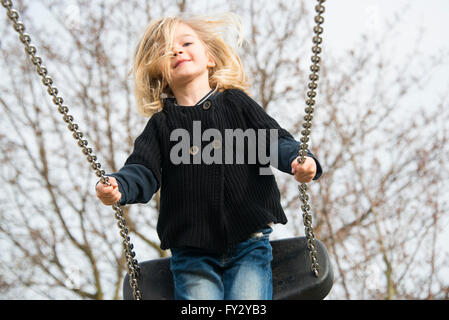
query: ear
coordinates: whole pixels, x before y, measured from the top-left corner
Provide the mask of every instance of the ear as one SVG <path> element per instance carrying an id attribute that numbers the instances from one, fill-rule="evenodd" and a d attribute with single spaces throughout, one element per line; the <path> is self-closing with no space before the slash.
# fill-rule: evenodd
<path id="1" fill-rule="evenodd" d="M 216 64 L 212 58 L 209 58 L 209 60 L 207 64 L 207 67 L 210 68 L 215 67 L 216 65 Z"/>
<path id="2" fill-rule="evenodd" d="M 216 66 L 216 64 L 212 56 L 206 51 L 206 53 L 209 58 L 207 65 L 208 68 L 211 68 Z"/>

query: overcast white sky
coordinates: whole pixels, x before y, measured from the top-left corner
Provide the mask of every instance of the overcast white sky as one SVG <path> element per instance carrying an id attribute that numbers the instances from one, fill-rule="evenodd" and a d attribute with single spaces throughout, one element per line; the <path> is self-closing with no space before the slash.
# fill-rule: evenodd
<path id="1" fill-rule="evenodd" d="M 431 50 L 440 44 L 448 44 L 447 30 L 449 30 L 449 1 L 445 0 L 428 0 L 426 1 L 418 0 L 334 0 L 325 2 L 327 9 L 325 13 L 326 19 L 326 31 L 329 44 L 334 46 L 347 48 L 352 46 L 353 40 L 358 38 L 360 27 L 367 29 L 382 28 L 381 24 L 384 18 L 392 19 L 395 14 L 401 14 L 403 21 L 400 28 L 401 38 L 399 39 L 404 46 L 408 46 L 413 39 L 413 35 L 416 31 L 418 27 L 423 26 L 427 29 L 426 36 L 421 44 Z M 409 5 L 409 9 L 402 13 L 400 9 L 404 8 Z"/>
<path id="2" fill-rule="evenodd" d="M 397 39 L 395 52 L 390 55 L 399 58 L 406 52 L 410 50 L 415 43 L 420 28 L 424 28 L 425 32 L 420 44 L 420 47 L 425 54 L 435 54 L 444 48 L 449 49 L 449 39 L 447 30 L 449 30 L 449 0 L 362 0 L 334 0 L 325 2 L 326 7 L 325 18 L 325 40 L 330 52 L 337 52 L 349 50 L 356 45 L 356 41 L 360 39 L 361 31 L 369 31 L 374 38 L 380 34 L 385 29 L 384 20 L 401 19 L 401 22 L 391 35 Z M 436 84 L 435 90 L 449 87 L 449 66 L 440 70 L 431 78 Z"/>

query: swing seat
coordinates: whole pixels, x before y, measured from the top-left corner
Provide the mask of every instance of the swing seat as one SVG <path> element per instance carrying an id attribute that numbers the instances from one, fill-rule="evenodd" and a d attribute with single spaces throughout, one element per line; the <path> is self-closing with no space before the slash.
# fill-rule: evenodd
<path id="1" fill-rule="evenodd" d="M 333 273 L 328 254 L 323 244 L 315 238 L 318 255 L 317 255 L 319 267 L 319 277 L 315 277 L 311 270 L 311 264 L 307 247 L 307 239 L 303 237 L 290 238 L 270 241 L 273 251 L 272 271 L 273 273 L 273 300 L 319 300 L 325 298 L 331 289 L 333 282 Z M 170 269 L 170 258 L 160 258 L 139 263 L 140 269 L 140 274 L 138 278 L 139 288 L 141 292 L 143 300 L 172 300 L 174 297 L 174 288 L 172 275 Z M 126 274 L 123 284 L 123 298 L 126 300 L 133 300 L 133 293 L 129 283 L 129 275 Z"/>

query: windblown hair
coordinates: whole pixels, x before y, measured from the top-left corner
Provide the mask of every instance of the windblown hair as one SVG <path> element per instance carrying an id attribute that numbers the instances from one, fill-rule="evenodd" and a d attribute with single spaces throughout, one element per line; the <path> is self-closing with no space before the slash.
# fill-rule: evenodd
<path id="1" fill-rule="evenodd" d="M 250 85 L 247 80 L 241 61 L 236 52 L 236 48 L 241 46 L 244 40 L 243 35 L 243 27 L 239 17 L 231 12 L 219 15 L 213 16 L 191 15 L 185 14 L 173 17 L 159 18 L 148 25 L 135 50 L 133 66 L 134 83 L 134 90 L 138 111 L 142 115 L 148 117 L 163 109 L 163 99 L 174 95 L 169 86 L 171 82 L 170 71 L 170 58 L 174 55 L 172 48 L 176 26 L 180 23 L 184 23 L 193 29 L 196 33 L 215 63 L 215 67 L 209 68 L 209 86 L 220 92 L 226 89 L 233 88 L 240 89 L 246 92 Z M 229 27 L 234 27 L 237 34 L 236 41 L 229 41 L 231 45 L 224 40 L 227 37 L 231 37 L 232 33 Z"/>

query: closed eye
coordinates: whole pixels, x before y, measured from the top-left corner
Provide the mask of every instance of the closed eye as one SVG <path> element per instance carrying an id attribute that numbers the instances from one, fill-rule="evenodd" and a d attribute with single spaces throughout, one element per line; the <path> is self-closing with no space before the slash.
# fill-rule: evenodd
<path id="1" fill-rule="evenodd" d="M 188 42 L 183 45 L 184 46 L 189 45 L 193 43 L 190 42 Z"/>

